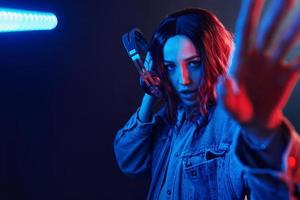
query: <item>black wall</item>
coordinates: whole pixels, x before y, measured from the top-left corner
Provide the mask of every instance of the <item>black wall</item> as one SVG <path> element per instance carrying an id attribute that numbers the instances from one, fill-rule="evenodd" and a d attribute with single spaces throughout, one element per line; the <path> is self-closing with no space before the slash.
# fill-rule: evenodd
<path id="1" fill-rule="evenodd" d="M 0 199 L 37 200 L 72 199 L 145 199 L 148 182 L 147 177 L 135 178 L 125 176 L 119 171 L 114 159 L 112 143 L 116 131 L 123 125 L 130 115 L 138 106 L 142 96 L 142 92 L 138 84 L 137 73 L 122 46 L 121 41 L 121 35 L 136 25 L 144 31 L 145 35 L 149 38 L 160 19 L 168 13 L 182 8 L 194 6 L 206 8 L 215 12 L 230 30 L 234 31 L 234 22 L 236 18 L 240 0 L 202 0 L 197 1 L 167 0 L 163 1 L 157 0 L 146 1 L 136 0 L 129 1 L 119 0 L 102 1 L 96 0 L 75 1 L 65 0 L 40 1 L 36 0 L 6 0 L 0 2 L 0 6 L 7 7 L 50 11 L 56 14 L 59 21 L 58 27 L 52 31 L 40 32 L 0 33 L 0 180 Z M 287 114 L 299 131 L 300 129 L 300 118 L 296 115 L 300 111 L 299 102 L 300 87 L 297 87 L 286 110 Z"/>

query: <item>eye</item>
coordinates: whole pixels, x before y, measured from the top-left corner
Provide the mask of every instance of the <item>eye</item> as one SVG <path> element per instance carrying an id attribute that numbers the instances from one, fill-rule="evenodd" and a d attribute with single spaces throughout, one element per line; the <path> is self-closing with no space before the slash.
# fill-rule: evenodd
<path id="1" fill-rule="evenodd" d="M 164 67 L 169 71 L 173 71 L 175 69 L 176 65 L 171 63 L 167 63 L 169 64 L 164 64 Z"/>
<path id="2" fill-rule="evenodd" d="M 193 68 L 200 68 L 202 66 L 202 62 L 199 60 L 192 60 L 194 61 L 190 61 L 188 64 L 188 66 L 192 67 Z"/>

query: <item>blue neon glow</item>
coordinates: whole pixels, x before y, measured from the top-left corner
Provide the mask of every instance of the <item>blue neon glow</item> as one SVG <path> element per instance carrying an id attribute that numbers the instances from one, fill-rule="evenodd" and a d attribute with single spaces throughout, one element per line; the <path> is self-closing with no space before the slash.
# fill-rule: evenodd
<path id="1" fill-rule="evenodd" d="M 136 50 L 135 49 L 131 49 L 133 50 L 129 51 L 129 55 L 131 56 L 135 54 L 136 54 Z"/>
<path id="2" fill-rule="evenodd" d="M 130 58 L 134 61 L 138 59 L 140 59 L 140 58 L 139 54 L 137 54 L 135 55 Z"/>
<path id="3" fill-rule="evenodd" d="M 44 30 L 50 30 L 54 29 L 57 25 L 58 21 L 56 16 L 52 13 L 48 12 L 43 12 L 24 10 L 14 9 L 4 8 L 0 8 L 0 32 L 8 32 L 23 31 Z"/>

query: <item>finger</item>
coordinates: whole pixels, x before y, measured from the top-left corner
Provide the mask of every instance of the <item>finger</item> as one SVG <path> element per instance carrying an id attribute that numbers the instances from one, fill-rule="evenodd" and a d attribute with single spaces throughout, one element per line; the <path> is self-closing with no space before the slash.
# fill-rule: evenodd
<path id="1" fill-rule="evenodd" d="M 248 97 L 244 91 L 244 90 L 239 89 L 235 81 L 228 77 L 224 79 L 223 84 L 222 92 L 220 94 L 221 101 L 226 110 L 237 120 L 241 123 L 246 123 L 250 121 L 252 119 L 253 115 L 253 111 L 251 102 L 250 102 Z"/>
<path id="2" fill-rule="evenodd" d="M 238 92 L 235 86 L 235 85 L 231 79 L 227 78 L 226 78 L 224 82 L 224 88 L 225 86 L 224 94 L 226 94 L 222 97 L 224 97 L 224 103 L 228 109 L 229 108 L 230 110 L 234 110 L 234 105 L 236 105 L 237 96 Z"/>
<path id="3" fill-rule="evenodd" d="M 150 86 L 150 83 L 147 78 L 145 78 L 143 79 L 147 86 Z"/>
<path id="4" fill-rule="evenodd" d="M 286 32 L 283 36 L 283 37 L 279 39 L 279 44 L 274 53 L 273 58 L 274 61 L 277 62 L 284 59 L 287 54 L 289 51 L 296 43 L 299 38 L 300 34 L 300 22 L 299 24 L 300 11 L 294 18 L 293 16 L 293 20 L 288 27 Z"/>
<path id="5" fill-rule="evenodd" d="M 255 34 L 259 18 L 264 4 L 264 0 L 243 0 L 242 2 L 240 11 L 238 19 L 236 26 L 236 43 L 238 57 L 239 56 L 243 55 L 252 47 L 250 46 L 253 42 L 253 38 Z"/>
<path id="6" fill-rule="evenodd" d="M 217 85 L 217 96 L 220 100 L 227 110 L 234 110 L 234 109 L 233 105 L 237 102 L 235 102 L 237 90 L 235 86 L 231 80 L 227 77 L 222 77 L 219 81 Z"/>
<path id="7" fill-rule="evenodd" d="M 274 38 L 277 32 L 280 27 L 281 23 L 296 2 L 295 0 L 276 0 L 271 2 L 271 4 L 264 15 L 260 25 L 259 30 L 257 37 L 256 46 L 259 49 L 263 51 L 267 50 L 271 45 L 272 41 Z"/>

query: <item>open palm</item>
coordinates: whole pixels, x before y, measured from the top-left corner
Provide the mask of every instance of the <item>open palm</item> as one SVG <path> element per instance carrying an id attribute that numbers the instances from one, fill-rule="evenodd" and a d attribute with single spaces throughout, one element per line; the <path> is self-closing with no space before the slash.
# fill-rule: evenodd
<path id="1" fill-rule="evenodd" d="M 264 4 L 264 0 L 243 0 L 238 22 L 236 28 L 236 48 L 233 54 L 232 61 L 229 71 L 229 75 L 225 78 L 220 99 L 226 109 L 236 120 L 242 124 L 255 124 L 269 129 L 276 128 L 282 120 L 282 111 L 288 100 L 299 77 L 300 65 L 300 57 L 296 57 L 292 62 L 285 62 L 286 55 L 295 43 L 300 33 L 299 15 L 293 18 L 286 32 L 285 32 L 275 39 L 283 20 L 294 5 L 294 0 L 279 0 L 273 1 L 260 22 L 260 15 Z"/>

